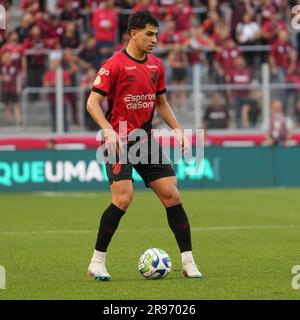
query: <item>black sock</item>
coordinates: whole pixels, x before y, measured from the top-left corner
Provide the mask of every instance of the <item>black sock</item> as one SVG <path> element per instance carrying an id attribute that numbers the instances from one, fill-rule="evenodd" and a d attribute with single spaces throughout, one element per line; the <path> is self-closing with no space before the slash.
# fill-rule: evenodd
<path id="1" fill-rule="evenodd" d="M 97 239 L 95 249 L 98 251 L 106 252 L 108 246 L 112 238 L 112 237 L 116 230 L 122 217 L 125 213 L 126 212 L 122 210 L 113 204 L 111 204 L 104 212 L 101 218 L 100 223 Z"/>
<path id="2" fill-rule="evenodd" d="M 192 250 L 191 239 L 190 227 L 189 223 L 188 218 L 183 207 L 181 203 L 180 204 L 170 207 L 166 208 L 168 221 L 170 227 L 174 234 L 178 244 L 181 253 L 182 252 L 186 251 L 190 251 Z"/>

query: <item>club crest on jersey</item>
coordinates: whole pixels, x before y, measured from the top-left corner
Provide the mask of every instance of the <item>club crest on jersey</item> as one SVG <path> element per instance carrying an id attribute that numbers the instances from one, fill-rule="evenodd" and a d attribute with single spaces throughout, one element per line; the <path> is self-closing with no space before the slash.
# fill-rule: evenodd
<path id="1" fill-rule="evenodd" d="M 101 82 L 101 77 L 98 75 L 94 82 L 94 85 L 99 85 Z"/>
<path id="2" fill-rule="evenodd" d="M 158 75 L 158 71 L 157 70 L 155 71 L 151 71 L 151 79 L 153 84 L 155 84 L 157 81 Z"/>

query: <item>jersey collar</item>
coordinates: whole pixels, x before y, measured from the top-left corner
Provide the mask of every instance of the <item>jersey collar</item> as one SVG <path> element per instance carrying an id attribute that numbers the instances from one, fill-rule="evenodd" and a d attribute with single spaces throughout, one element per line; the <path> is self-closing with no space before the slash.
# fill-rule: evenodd
<path id="1" fill-rule="evenodd" d="M 146 57 L 142 60 L 135 59 L 135 58 L 130 55 L 129 54 L 126 50 L 125 47 L 122 51 L 127 57 L 137 63 L 143 64 L 144 63 L 148 60 L 148 56 L 146 54 Z"/>

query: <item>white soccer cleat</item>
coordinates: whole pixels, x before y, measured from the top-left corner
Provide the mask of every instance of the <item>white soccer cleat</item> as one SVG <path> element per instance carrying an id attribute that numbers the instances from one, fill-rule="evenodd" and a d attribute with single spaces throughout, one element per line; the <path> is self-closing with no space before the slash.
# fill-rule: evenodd
<path id="1" fill-rule="evenodd" d="M 195 262 L 189 262 L 185 264 L 184 263 L 182 272 L 185 277 L 190 278 L 201 278 L 202 276 L 201 272 L 198 269 L 197 264 L 196 266 Z"/>
<path id="2" fill-rule="evenodd" d="M 106 268 L 105 263 L 102 261 L 92 261 L 89 266 L 88 269 L 88 276 L 96 280 L 103 281 L 108 281 L 112 279 Z"/>
<path id="3" fill-rule="evenodd" d="M 202 276 L 201 272 L 199 271 L 194 259 L 192 252 L 193 251 L 186 251 L 181 253 L 182 259 L 182 263 L 183 267 L 182 272 L 185 277 L 190 278 L 201 278 Z"/>

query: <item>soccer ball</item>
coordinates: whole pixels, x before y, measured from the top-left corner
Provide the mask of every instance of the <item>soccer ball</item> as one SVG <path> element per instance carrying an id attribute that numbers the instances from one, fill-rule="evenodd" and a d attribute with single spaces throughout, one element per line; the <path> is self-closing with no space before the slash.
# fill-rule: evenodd
<path id="1" fill-rule="evenodd" d="M 149 279 L 161 279 L 167 276 L 171 269 L 172 264 L 169 256 L 164 250 L 156 248 L 152 248 L 147 250 L 143 253 L 139 259 L 138 265 L 138 269 L 144 278 Z"/>

